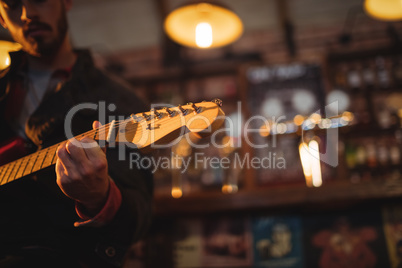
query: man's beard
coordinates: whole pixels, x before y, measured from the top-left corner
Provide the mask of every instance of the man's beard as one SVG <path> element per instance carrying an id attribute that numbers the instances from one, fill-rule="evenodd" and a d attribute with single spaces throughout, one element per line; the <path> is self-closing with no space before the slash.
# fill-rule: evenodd
<path id="1" fill-rule="evenodd" d="M 23 49 L 29 54 L 36 57 L 43 57 L 41 56 L 47 57 L 55 55 L 62 45 L 66 37 L 68 28 L 67 17 L 64 5 L 63 4 L 57 24 L 56 34 L 57 35 L 50 40 L 46 40 L 46 38 L 41 37 L 37 37 L 33 40 L 27 40 L 26 38 L 22 38 L 22 40 L 18 40 L 19 38 L 15 36 L 14 40 L 18 42 L 23 45 Z"/>
<path id="2" fill-rule="evenodd" d="M 68 28 L 67 19 L 66 13 L 63 8 L 60 18 L 57 24 L 57 33 L 56 37 L 49 42 L 45 42 L 42 38 L 38 38 L 36 51 L 40 56 L 51 56 L 55 54 L 59 49 L 63 43 L 67 33 Z"/>

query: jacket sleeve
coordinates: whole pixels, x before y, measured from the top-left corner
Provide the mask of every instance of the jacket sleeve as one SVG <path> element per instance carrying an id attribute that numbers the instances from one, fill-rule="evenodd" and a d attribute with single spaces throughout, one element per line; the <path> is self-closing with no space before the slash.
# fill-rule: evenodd
<path id="1" fill-rule="evenodd" d="M 107 152 L 107 156 L 109 164 L 109 174 L 121 192 L 122 201 L 119 209 L 111 222 L 105 226 L 99 228 L 102 234 L 102 238 L 99 242 L 96 249 L 97 254 L 101 257 L 116 265 L 121 265 L 120 261 L 123 258 L 127 248 L 132 242 L 138 240 L 146 234 L 151 222 L 152 194 L 152 175 L 150 171 L 145 169 L 138 169 L 132 165 L 130 168 L 130 155 L 139 153 L 138 151 L 130 150 L 126 147 L 119 150 L 127 150 L 125 156 L 125 160 L 119 159 L 123 156 L 118 152 L 118 148 L 108 148 Z"/>
<path id="2" fill-rule="evenodd" d="M 98 235 L 96 249 L 96 254 L 108 262 L 117 266 L 121 265 L 121 262 L 127 249 L 133 242 L 138 240 L 144 236 L 151 223 L 152 191 L 153 187 L 152 180 L 152 175 L 149 169 L 139 169 L 135 166 L 130 166 L 130 155 L 140 153 L 136 150 L 120 144 L 115 148 L 108 147 L 106 151 L 108 162 L 109 174 L 120 191 L 121 195 L 121 205 L 114 217 L 107 225 L 98 227 L 83 226 L 79 228 L 91 228 L 91 232 L 96 232 Z M 81 116 L 76 116 L 77 120 L 82 119 L 82 123 L 76 123 L 88 126 L 92 125 L 92 120 L 99 120 L 102 124 L 110 122 L 110 116 L 124 116 L 125 119 L 132 113 L 145 111 L 146 107 L 131 88 L 121 83 L 109 75 L 102 72 L 95 68 L 90 64 L 88 68 L 86 65 L 75 67 L 72 72 L 77 76 L 73 76 L 70 81 L 65 83 L 65 87 L 70 86 L 69 93 L 73 104 L 89 102 L 98 104 L 102 101 L 106 101 L 105 107 L 110 107 L 111 103 L 117 110 L 106 109 L 106 122 L 102 122 L 102 119 L 98 117 L 98 111 L 91 111 Z"/>

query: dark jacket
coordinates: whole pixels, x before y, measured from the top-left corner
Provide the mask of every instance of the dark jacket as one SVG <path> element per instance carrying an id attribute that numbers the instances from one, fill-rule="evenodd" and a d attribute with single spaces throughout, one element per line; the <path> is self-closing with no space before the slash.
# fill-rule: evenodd
<path id="1" fill-rule="evenodd" d="M 23 178 L 0 187 L 0 255 L 20 248 L 39 247 L 48 249 L 67 256 L 87 259 L 96 255 L 112 264 L 120 265 L 125 252 L 130 243 L 143 235 L 151 221 L 152 177 L 149 171 L 145 170 L 130 169 L 127 154 L 126 161 L 119 161 L 117 149 L 107 149 L 107 155 L 109 166 L 109 173 L 122 193 L 123 200 L 120 209 L 112 222 L 105 227 L 74 227 L 73 223 L 79 219 L 74 208 L 74 202 L 65 196 L 57 186 L 54 167 L 39 172 L 33 177 Z M 148 110 L 128 87 L 107 75 L 95 67 L 88 51 L 77 51 L 78 58 L 71 72 L 71 76 L 54 92 L 47 94 L 28 121 L 26 131 L 28 138 L 39 148 L 44 148 L 66 139 L 64 129 L 65 116 L 71 108 L 78 104 L 85 103 L 99 104 L 104 101 L 105 107 L 112 103 L 116 105 L 116 110 L 112 112 L 106 108 L 106 124 L 112 115 L 127 117 L 131 114 Z M 23 67 L 24 52 L 11 53 L 11 67 L 2 73 L 0 81 L 0 121 L 2 128 L 0 142 L 8 138 L 12 132 L 7 125 L 10 120 L 4 114 L 4 108 L 12 88 L 8 86 L 13 79 L 26 79 L 17 74 Z M 92 122 L 99 119 L 99 110 L 84 109 L 75 114 L 72 121 L 72 128 L 74 136 L 92 129 Z"/>

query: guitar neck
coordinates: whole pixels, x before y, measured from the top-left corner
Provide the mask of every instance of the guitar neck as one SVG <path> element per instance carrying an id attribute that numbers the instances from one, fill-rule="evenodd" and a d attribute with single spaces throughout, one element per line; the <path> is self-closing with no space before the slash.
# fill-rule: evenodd
<path id="1" fill-rule="evenodd" d="M 136 114 L 132 114 L 128 119 L 120 121 L 115 121 L 95 129 L 74 137 L 77 140 L 87 137 L 111 145 L 117 142 L 134 144 L 137 149 L 144 148 L 150 145 L 159 143 L 168 142 L 189 131 L 196 133 L 201 137 L 207 135 L 219 127 L 223 122 L 224 114 L 220 107 L 222 103 L 218 98 L 210 102 L 190 103 L 186 105 L 169 108 L 164 107 L 157 110 Z M 38 171 L 55 164 L 57 160 L 57 149 L 61 143 L 54 145 L 0 167 L 0 186 Z"/>
<path id="2" fill-rule="evenodd" d="M 0 167 L 0 186 L 18 179 L 29 175 L 55 164 L 57 160 L 57 149 L 64 141 L 19 159 L 4 165 Z M 100 141 L 102 140 L 106 141 L 106 137 L 110 136 L 109 131 L 112 122 L 98 129 L 93 130 L 74 137 L 75 139 L 79 140 L 85 137 Z"/>

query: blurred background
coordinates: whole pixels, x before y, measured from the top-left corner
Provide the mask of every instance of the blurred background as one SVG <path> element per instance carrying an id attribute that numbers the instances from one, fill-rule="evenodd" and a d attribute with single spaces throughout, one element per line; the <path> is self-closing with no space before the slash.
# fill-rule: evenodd
<path id="1" fill-rule="evenodd" d="M 149 104 L 162 103 L 176 105 L 218 98 L 223 101 L 222 109 L 230 119 L 215 138 L 220 147 L 193 148 L 185 138 L 171 148 L 154 151 L 151 157 L 169 159 L 169 168 L 157 168 L 154 177 L 154 220 L 148 236 L 132 246 L 123 267 L 402 267 L 402 181 L 401 175 L 402 109 L 402 2 L 390 0 L 231 0 L 209 1 L 209 4 L 232 12 L 208 16 L 214 21 L 198 31 L 192 28 L 185 36 L 194 39 L 204 36 L 200 43 L 193 40 L 180 42 L 180 27 L 191 28 L 196 15 L 184 15 L 184 21 L 167 25 L 167 18 L 181 7 L 192 4 L 206 14 L 212 6 L 199 6 L 200 1 L 162 0 L 81 0 L 76 2 L 68 17 L 74 46 L 90 48 L 99 67 L 128 81 L 136 92 Z M 205 158 L 228 159 L 228 166 L 212 165 Z M 209 144 L 212 140 L 190 137 L 195 144 Z M 227 34 L 229 40 L 215 46 L 215 41 Z M 0 40 L 12 40 L 2 28 Z M 204 159 L 196 162 L 197 153 Z M 257 164 L 248 166 L 253 158 Z M 184 163 L 189 164 L 183 173 Z M 256 131 L 243 132 L 248 128 Z"/>

